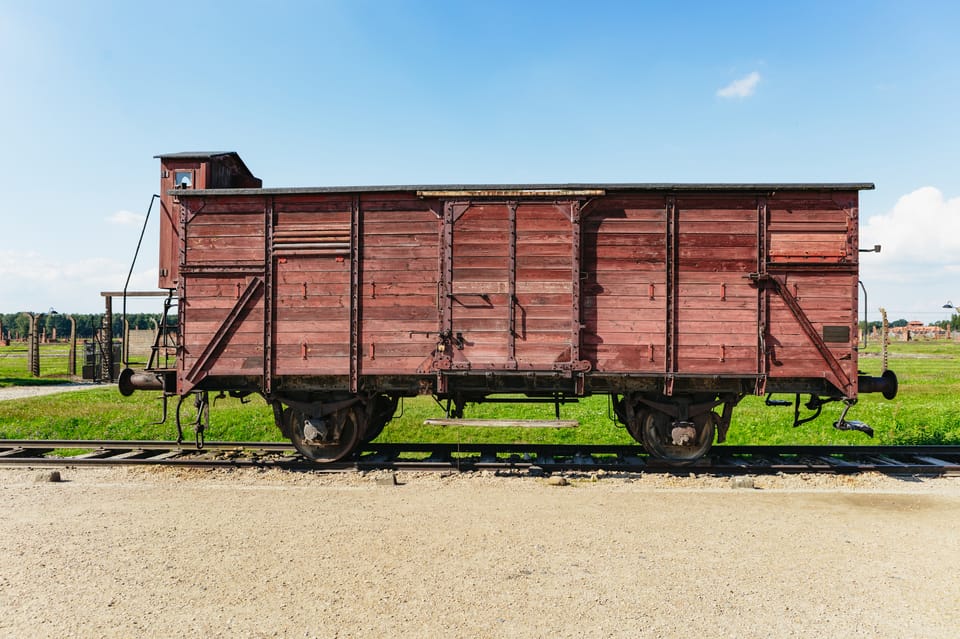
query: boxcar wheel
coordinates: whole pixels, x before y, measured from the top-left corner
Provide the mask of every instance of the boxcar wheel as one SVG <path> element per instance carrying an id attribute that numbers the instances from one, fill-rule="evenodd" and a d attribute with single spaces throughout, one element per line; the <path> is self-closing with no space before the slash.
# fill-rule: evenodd
<path id="1" fill-rule="evenodd" d="M 348 456 L 355 450 L 360 440 L 360 431 L 356 411 L 352 408 L 343 409 L 323 418 L 308 417 L 296 409 L 289 408 L 284 411 L 285 428 L 296 450 L 312 461 L 323 463 L 335 462 Z"/>
<path id="2" fill-rule="evenodd" d="M 636 408 L 633 419 L 625 419 L 624 423 L 629 434 L 638 442 L 643 443 L 644 441 L 644 437 L 643 433 L 646 422 L 649 415 L 649 411 L 645 409 Z"/>
<path id="3" fill-rule="evenodd" d="M 377 437 L 383 430 L 386 425 L 393 417 L 399 402 L 399 396 L 377 395 L 370 408 L 362 436 L 360 438 L 363 443 L 368 443 Z"/>
<path id="4" fill-rule="evenodd" d="M 673 420 L 670 416 L 655 410 L 647 413 L 643 422 L 641 441 L 648 452 L 655 457 L 676 463 L 688 463 L 697 460 L 709 451 L 712 446 L 718 418 L 712 411 L 694 417 L 692 421 L 682 422 Z"/>

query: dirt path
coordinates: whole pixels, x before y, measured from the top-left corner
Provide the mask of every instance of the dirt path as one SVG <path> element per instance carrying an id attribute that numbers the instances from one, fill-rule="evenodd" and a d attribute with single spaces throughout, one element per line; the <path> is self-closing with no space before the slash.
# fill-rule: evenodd
<path id="1" fill-rule="evenodd" d="M 171 636 L 236 637 L 736 637 L 955 637 L 960 624 L 960 480 L 905 481 L 878 477 L 757 478 L 758 490 L 734 490 L 728 479 L 655 477 L 574 479 L 569 486 L 552 486 L 542 479 L 472 475 L 402 475 L 400 486 L 385 485 L 382 474 L 329 476 L 273 471 L 67 470 L 64 483 L 37 482 L 38 470 L 0 468 L 0 637 L 92 637 Z"/>
<path id="2" fill-rule="evenodd" d="M 31 386 L 15 386 L 0 388 L 0 401 L 40 396 L 68 392 L 87 390 L 94 388 L 105 388 L 104 384 L 95 384 L 87 382 L 81 382 L 77 383 L 71 383 Z"/>

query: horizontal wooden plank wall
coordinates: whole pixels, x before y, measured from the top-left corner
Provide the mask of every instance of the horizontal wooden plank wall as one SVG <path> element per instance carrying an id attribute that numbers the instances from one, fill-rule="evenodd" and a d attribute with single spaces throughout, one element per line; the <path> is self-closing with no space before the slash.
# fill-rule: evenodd
<path id="1" fill-rule="evenodd" d="M 583 270 L 581 317 L 583 324 L 581 356 L 591 362 L 596 372 L 633 372 L 662 374 L 665 366 L 665 315 L 666 309 L 665 262 L 665 200 L 663 196 L 634 196 L 626 198 L 605 198 L 586 211 L 582 220 Z"/>
<path id="2" fill-rule="evenodd" d="M 348 375 L 350 371 L 351 262 L 349 253 L 351 221 L 352 197 L 341 196 L 288 196 L 275 198 L 274 209 L 274 362 L 273 374 L 278 377 L 293 375 Z"/>
<path id="3" fill-rule="evenodd" d="M 417 369 L 431 358 L 437 344 L 440 318 L 438 280 L 440 271 L 439 254 L 440 215 L 421 199 L 396 195 L 369 195 L 361 199 L 362 229 L 361 253 L 360 368 L 362 373 L 399 375 L 416 373 Z"/>
<path id="4" fill-rule="evenodd" d="M 516 307 L 514 311 L 515 355 L 518 369 L 550 370 L 554 365 L 570 362 L 574 349 L 572 343 L 574 318 L 572 278 L 578 276 L 573 270 L 573 233 L 570 204 L 530 203 L 518 205 L 516 213 Z"/>
<path id="5" fill-rule="evenodd" d="M 819 335 L 824 336 L 824 327 L 849 327 L 846 341 L 825 341 L 826 345 L 851 381 L 857 378 L 857 329 L 858 289 L 856 265 L 858 261 L 857 194 L 831 193 L 781 193 L 769 198 L 770 272 L 784 282 L 789 293 L 794 296 Z M 778 378 L 805 377 L 825 377 L 835 385 L 839 384 L 793 314 L 779 296 L 769 292 L 769 325 L 767 344 L 770 377 Z M 830 338 L 838 339 L 835 331 Z"/>
<path id="6" fill-rule="evenodd" d="M 188 211 L 181 239 L 182 260 L 179 286 L 182 344 L 178 381 L 181 389 L 188 388 L 203 375 L 261 375 L 263 370 L 264 291 L 260 290 L 240 312 L 217 353 L 206 363 L 203 371 L 195 371 L 195 379 L 184 379 L 187 372 L 191 371 L 204 350 L 212 341 L 254 278 L 264 276 L 265 234 L 264 200 L 261 196 L 224 199 L 213 199 L 195 203 L 196 211 Z"/>
<path id="7" fill-rule="evenodd" d="M 758 374 L 758 347 L 759 295 L 756 287 L 746 276 L 758 268 L 758 203 L 756 196 L 706 194 L 678 196 L 678 239 L 677 342 L 677 372 L 683 374 Z"/>
<path id="8" fill-rule="evenodd" d="M 267 248 L 273 256 L 271 288 L 252 297 L 207 367 L 211 375 L 259 375 L 264 369 L 264 294 L 273 296 L 274 375 L 350 375 L 351 355 L 358 357 L 359 374 L 415 375 L 435 351 L 444 311 L 450 304 L 450 328 L 466 341 L 457 359 L 477 367 L 551 370 L 555 364 L 569 362 L 576 329 L 573 277 L 580 278 L 581 356 L 599 373 L 750 375 L 758 373 L 761 306 L 768 306 L 764 343 L 771 377 L 824 377 L 839 384 L 787 304 L 771 289 L 761 293 L 747 275 L 758 270 L 758 195 L 721 193 L 676 195 L 676 371 L 667 371 L 666 195 L 644 193 L 602 197 L 590 203 L 583 212 L 581 264 L 576 274 L 570 202 L 476 202 L 464 207 L 453 223 L 450 283 L 442 279 L 444 264 L 442 202 L 424 200 L 411 193 L 369 193 L 185 198 L 195 210 L 188 211 L 181 239 L 181 315 L 183 323 L 181 374 L 190 370 L 256 277 L 266 278 Z M 782 281 L 850 379 L 856 380 L 857 262 L 857 201 L 855 193 L 783 192 L 768 197 L 767 270 Z M 359 207 L 359 290 L 356 302 L 351 301 L 351 217 L 356 202 Z M 357 304 L 358 350 L 351 352 L 351 303 Z M 272 246 L 267 247 L 266 211 L 273 210 Z"/>
<path id="9" fill-rule="evenodd" d="M 511 241 L 510 212 L 506 203 L 471 204 L 453 223 L 451 295 L 452 299 L 452 331 L 463 335 L 464 345 L 459 359 L 474 367 L 503 366 L 508 362 L 510 314 L 509 262 Z"/>

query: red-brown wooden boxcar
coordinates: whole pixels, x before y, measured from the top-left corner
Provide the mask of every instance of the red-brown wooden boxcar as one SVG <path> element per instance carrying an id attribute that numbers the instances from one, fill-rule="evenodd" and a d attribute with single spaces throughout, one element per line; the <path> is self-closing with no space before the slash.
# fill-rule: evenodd
<path id="1" fill-rule="evenodd" d="M 858 375 L 858 192 L 872 184 L 586 184 L 482 186 L 410 186 L 264 189 L 236 153 L 160 155 L 162 196 L 160 285 L 178 300 L 175 366 L 153 362 L 146 373 L 124 372 L 120 389 L 159 388 L 172 395 L 225 391 L 262 394 L 274 407 L 278 425 L 303 454 L 320 461 L 339 459 L 378 434 L 393 414 L 400 397 L 427 393 L 450 402 L 452 416 L 462 416 L 464 405 L 506 394 L 553 402 L 598 393 L 613 395 L 616 414 L 651 453 L 672 460 L 693 460 L 725 437 L 733 407 L 747 394 L 808 393 L 812 409 L 837 399 L 852 405 L 860 392 L 896 393 L 895 375 L 872 379 Z M 838 427 L 857 427 L 841 418 Z"/>

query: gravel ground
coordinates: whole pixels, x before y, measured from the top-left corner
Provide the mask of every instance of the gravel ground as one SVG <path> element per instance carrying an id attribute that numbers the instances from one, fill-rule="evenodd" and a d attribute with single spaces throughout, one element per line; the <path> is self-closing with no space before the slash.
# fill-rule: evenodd
<path id="1" fill-rule="evenodd" d="M 85 390 L 93 388 L 102 388 L 106 385 L 86 382 L 80 383 L 71 383 L 40 386 L 15 386 L 0 388 L 0 401 L 25 398 L 67 392 Z"/>
<path id="2" fill-rule="evenodd" d="M 401 474 L 395 486 L 389 473 L 327 475 L 276 471 L 196 471 L 142 468 L 80 469 L 65 467 L 61 484 L 42 481 L 49 470 L 0 467 L 0 637 L 121 637 L 146 636 L 261 637 L 471 637 L 806 637 L 956 637 L 960 621 L 960 480 L 832 476 L 756 477 L 754 489 L 733 489 L 729 478 L 640 476 L 568 476 L 567 486 L 551 485 L 546 479 L 473 475 Z"/>

